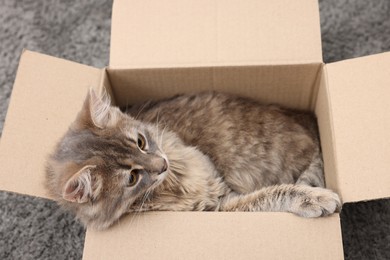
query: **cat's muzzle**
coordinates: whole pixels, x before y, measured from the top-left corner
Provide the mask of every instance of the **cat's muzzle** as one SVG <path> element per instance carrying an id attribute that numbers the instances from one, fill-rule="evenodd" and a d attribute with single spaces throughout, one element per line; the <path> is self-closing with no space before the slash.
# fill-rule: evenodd
<path id="1" fill-rule="evenodd" d="M 168 164 L 166 159 L 164 158 L 163 166 L 161 170 L 158 174 L 159 175 L 167 171 L 168 169 Z"/>

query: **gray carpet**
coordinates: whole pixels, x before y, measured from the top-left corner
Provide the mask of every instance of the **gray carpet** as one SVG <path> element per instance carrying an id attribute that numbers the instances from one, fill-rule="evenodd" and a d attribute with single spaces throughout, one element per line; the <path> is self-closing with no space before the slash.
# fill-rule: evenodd
<path id="1" fill-rule="evenodd" d="M 0 132 L 1 132 L 20 55 L 23 48 L 37 51 L 98 67 L 108 65 L 111 7 L 111 0 L 75 0 L 69 1 L 51 0 L 0 0 Z M 0 192 L 0 259 L 81 259 L 82 253 L 85 231 L 70 215 L 59 210 L 53 202 L 4 192 Z M 390 51 L 390 0 L 324 0 L 320 2 L 323 51 L 325 62 L 329 62 L 381 52 Z M 342 213 L 342 223 L 345 255 L 346 259 L 390 259 L 390 199 L 381 201 L 363 202 L 344 206 Z"/>

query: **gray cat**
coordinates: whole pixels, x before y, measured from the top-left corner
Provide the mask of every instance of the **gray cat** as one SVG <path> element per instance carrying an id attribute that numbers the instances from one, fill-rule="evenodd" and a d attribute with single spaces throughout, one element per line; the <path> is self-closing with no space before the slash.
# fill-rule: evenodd
<path id="1" fill-rule="evenodd" d="M 323 165 L 316 122 L 312 114 L 269 105 L 262 105 L 252 100 L 215 92 L 208 92 L 189 95 L 181 95 L 159 101 L 152 101 L 129 107 L 122 111 L 118 108 L 110 106 L 110 99 L 106 93 L 100 99 L 92 89 L 86 99 L 82 109 L 68 131 L 60 141 L 47 162 L 47 188 L 53 198 L 76 215 L 85 225 L 100 229 L 108 228 L 126 213 L 156 210 L 167 211 L 278 211 L 291 212 L 304 217 L 317 217 L 331 214 L 341 206 L 338 195 L 324 187 Z"/>

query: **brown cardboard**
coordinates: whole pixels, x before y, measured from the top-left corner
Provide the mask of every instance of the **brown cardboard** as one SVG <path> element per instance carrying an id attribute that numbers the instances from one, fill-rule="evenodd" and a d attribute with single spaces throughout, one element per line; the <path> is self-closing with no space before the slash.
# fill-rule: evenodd
<path id="1" fill-rule="evenodd" d="M 157 0 L 145 1 L 115 0 L 113 7 L 110 60 L 110 67 L 117 68 L 155 68 L 205 66 L 290 64 L 313 63 L 321 63 L 322 59 L 318 4 L 316 0 L 302 0 L 298 1 L 282 0 L 265 1 L 253 0 L 247 0 L 238 2 L 234 0 L 175 0 L 167 2 Z"/>
<path id="2" fill-rule="evenodd" d="M 41 197 L 47 197 L 44 186 L 44 173 L 45 161 L 49 152 L 64 133 L 74 119 L 81 106 L 89 87 L 98 86 L 101 75 L 101 70 L 72 62 L 29 51 L 24 51 L 21 58 L 13 91 L 1 140 L 0 159 L 0 171 L 1 189 Z"/>
<path id="3" fill-rule="evenodd" d="M 118 259 L 309 259 L 343 259 L 343 253 L 338 214 L 322 219 L 303 219 L 290 214 L 262 212 L 253 213 L 243 212 L 235 212 L 231 213 L 219 212 L 152 212 L 139 216 L 132 216 L 126 218 L 111 229 L 101 232 L 88 230 L 85 244 L 83 257 L 85 260 L 110 259 L 114 256 Z"/>
<path id="4" fill-rule="evenodd" d="M 6 181 L 2 187 L 9 190 L 36 196 L 46 197 L 43 186 L 45 158 L 60 137 L 65 131 L 79 110 L 89 87 L 105 87 L 113 96 L 116 103 L 123 104 L 121 97 L 149 98 L 147 93 L 154 93 L 153 98 L 159 98 L 180 91 L 199 91 L 203 82 L 208 87 L 224 91 L 241 91 L 235 92 L 261 98 L 266 102 L 279 102 L 296 107 L 309 108 L 315 100 L 316 79 L 321 64 L 270 66 L 196 68 L 172 69 L 126 70 L 109 69 L 107 72 L 40 54 L 26 51 L 22 56 L 12 104 L 25 104 L 17 107 L 16 113 L 11 109 L 8 116 L 6 129 L 11 129 L 14 134 L 10 136 L 5 133 L 1 148 L 3 173 L 14 172 L 13 176 L 0 176 Z M 263 254 L 284 258 L 291 255 L 292 250 L 304 259 L 311 259 L 320 252 L 323 259 L 340 259 L 342 255 L 341 235 L 338 214 L 324 220 L 308 220 L 284 213 L 205 213 L 179 213 L 159 212 L 137 217 L 127 216 L 114 228 L 105 232 L 88 231 L 84 253 L 85 259 L 105 259 L 109 256 L 126 257 L 129 252 L 123 241 L 133 244 L 145 241 L 143 245 L 138 245 L 137 250 L 132 250 L 132 255 L 142 258 L 178 258 L 188 255 L 194 259 L 201 256 L 232 258 L 255 258 Z M 25 151 L 19 147 L 17 151 L 9 153 L 12 145 L 21 135 L 32 141 L 30 150 Z M 22 170 L 14 169 L 27 153 L 33 153 L 34 157 L 31 165 L 24 166 Z M 318 244 L 328 243 L 332 237 L 335 250 L 319 249 Z M 34 123 L 39 125 L 31 134 L 25 133 L 23 125 L 29 126 Z M 154 250 L 148 250 L 147 241 L 156 241 L 156 235 L 161 243 L 154 242 Z M 32 93 L 44 91 L 51 95 L 43 100 L 41 96 Z M 19 179 L 30 177 L 27 187 L 20 184 Z M 205 69 L 212 72 L 211 77 L 201 73 Z M 36 110 L 36 103 L 42 104 L 42 109 Z M 327 236 L 317 236 L 326 231 Z M 212 250 L 226 246 L 228 249 Z M 25 93 L 27 85 L 31 92 Z M 185 83 L 193 83 L 184 88 Z M 303 240 L 301 232 L 306 233 Z M 135 92 L 142 88 L 144 92 Z M 26 106 L 35 108 L 26 110 Z M 158 87 L 164 91 L 157 92 Z M 157 229 L 162 224 L 162 230 Z M 17 126 L 11 128 L 12 123 Z M 283 246 L 279 245 L 283 239 Z M 113 241 L 109 246 L 108 241 Z"/>
<path id="5" fill-rule="evenodd" d="M 318 77 L 318 91 L 317 98 L 315 106 L 315 112 L 317 119 L 319 129 L 324 166 L 325 177 L 326 187 L 335 191 L 338 193 L 340 192 L 337 185 L 337 178 L 336 163 L 334 147 L 334 134 L 331 105 L 329 94 L 327 78 L 326 78 L 324 69 L 322 68 L 320 73 Z"/>
<path id="6" fill-rule="evenodd" d="M 390 112 L 389 108 L 390 100 L 390 53 L 384 53 L 325 65 L 329 94 L 334 132 L 333 145 L 335 152 L 337 172 L 337 189 L 341 195 L 344 202 L 349 202 L 390 197 Z"/>
<path id="7" fill-rule="evenodd" d="M 327 65 L 322 65 L 318 5 L 316 0 L 291 1 L 287 0 L 266 1 L 198 0 L 150 1 L 134 1 L 116 0 L 114 3 L 110 69 L 102 70 L 27 51 L 22 56 L 0 145 L 0 189 L 37 196 L 46 197 L 43 186 L 45 158 L 76 116 L 89 87 L 106 88 L 117 105 L 169 96 L 173 94 L 211 89 L 252 97 L 266 103 L 277 103 L 294 108 L 310 109 L 317 114 L 325 166 L 326 186 L 340 192 L 344 201 L 356 201 L 390 196 L 389 174 L 389 113 L 385 106 L 389 98 L 389 77 L 390 53 Z M 147 259 L 217 258 L 236 259 L 342 259 L 342 248 L 339 215 L 318 219 L 302 219 L 287 213 L 169 212 L 154 212 L 135 217 L 127 216 L 111 229 L 103 232 L 87 230 L 84 259 L 138 258 Z"/>
<path id="8" fill-rule="evenodd" d="M 139 102 L 150 99 L 159 99 L 181 93 L 198 92 L 208 90 L 216 90 L 253 98 L 265 103 L 274 103 L 294 108 L 310 110 L 315 102 L 316 96 L 316 79 L 320 70 L 321 64 L 315 64 L 285 65 L 261 66 L 198 67 L 184 68 L 122 69 L 108 69 L 108 75 L 113 86 L 115 86 L 114 95 L 119 106 L 124 106 L 130 103 Z"/>

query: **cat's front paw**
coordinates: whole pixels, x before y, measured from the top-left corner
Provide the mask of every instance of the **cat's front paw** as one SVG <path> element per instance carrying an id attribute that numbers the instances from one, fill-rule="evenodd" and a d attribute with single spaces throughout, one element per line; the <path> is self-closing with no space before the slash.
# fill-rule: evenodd
<path id="1" fill-rule="evenodd" d="M 333 213 L 337 210 L 341 210 L 341 203 L 340 199 L 338 195 L 332 191 L 327 189 L 315 187 L 317 188 L 310 188 L 304 192 L 304 195 L 299 197 L 292 209 L 293 213 L 303 217 L 307 217 L 309 218 L 325 216 L 329 215 Z"/>

